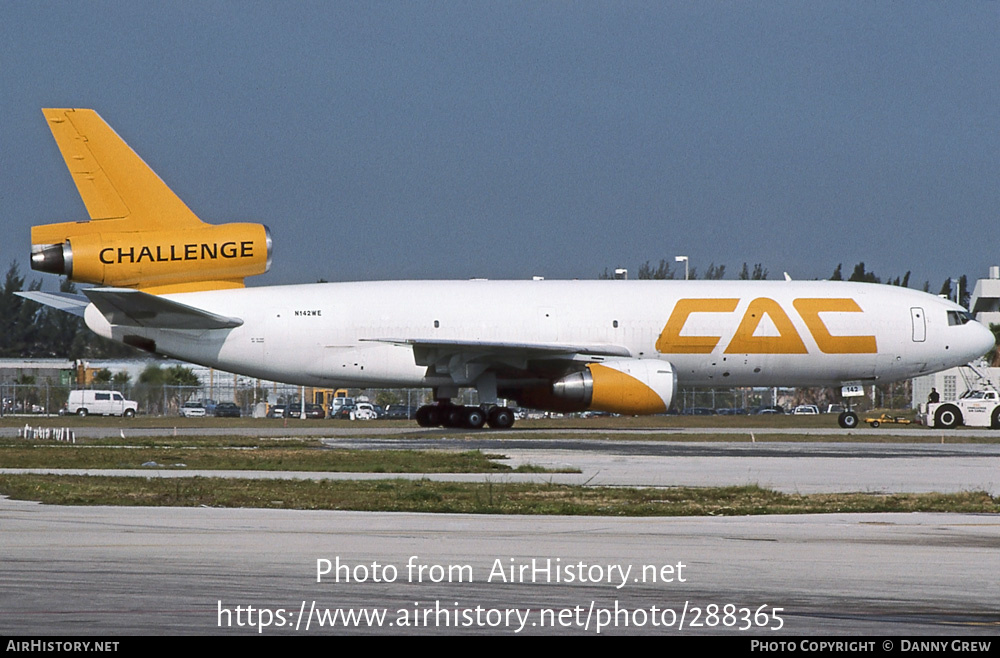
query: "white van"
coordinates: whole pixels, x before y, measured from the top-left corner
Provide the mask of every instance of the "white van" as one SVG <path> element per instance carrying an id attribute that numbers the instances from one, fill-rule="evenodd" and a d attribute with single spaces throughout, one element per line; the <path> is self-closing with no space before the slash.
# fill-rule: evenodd
<path id="1" fill-rule="evenodd" d="M 129 417 L 135 416 L 137 409 L 137 402 L 125 400 L 120 392 L 108 390 L 71 390 L 66 407 L 66 413 L 78 415 L 84 417 L 91 414 L 98 415 L 115 415 Z"/>

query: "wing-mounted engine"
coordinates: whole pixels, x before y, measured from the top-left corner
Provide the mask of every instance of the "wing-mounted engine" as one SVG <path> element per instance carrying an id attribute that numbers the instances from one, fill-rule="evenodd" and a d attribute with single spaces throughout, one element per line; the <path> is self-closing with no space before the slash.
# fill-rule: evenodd
<path id="1" fill-rule="evenodd" d="M 662 413 L 669 409 L 677 387 L 676 371 L 669 362 L 652 359 L 616 359 L 587 365 L 585 369 L 565 376 L 553 383 L 550 390 L 528 389 L 518 399 L 521 404 L 531 407 L 556 411 L 574 411 L 591 410 L 634 415 Z"/>

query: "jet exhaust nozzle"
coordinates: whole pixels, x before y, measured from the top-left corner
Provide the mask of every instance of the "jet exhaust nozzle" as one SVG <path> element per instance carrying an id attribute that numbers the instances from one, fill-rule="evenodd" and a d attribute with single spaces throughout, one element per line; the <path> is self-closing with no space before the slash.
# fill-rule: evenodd
<path id="1" fill-rule="evenodd" d="M 71 276 L 73 259 L 71 244 L 67 241 L 61 244 L 40 244 L 32 245 L 31 254 L 31 268 L 37 271 L 60 275 Z"/>

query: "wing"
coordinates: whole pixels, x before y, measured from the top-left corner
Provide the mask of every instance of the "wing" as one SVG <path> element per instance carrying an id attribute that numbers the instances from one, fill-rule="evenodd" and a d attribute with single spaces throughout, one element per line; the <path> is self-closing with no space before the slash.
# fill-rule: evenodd
<path id="1" fill-rule="evenodd" d="M 412 347 L 416 364 L 434 369 L 438 372 L 451 374 L 456 380 L 467 380 L 470 368 L 481 372 L 487 370 L 513 375 L 529 371 L 537 373 L 540 364 L 550 363 L 550 367 L 541 369 L 559 371 L 567 369 L 569 361 L 598 362 L 610 357 L 619 358 L 631 358 L 631 353 L 626 347 L 609 344 L 581 344 L 498 342 L 467 340 L 411 339 L 380 338 L 362 340 Z"/>
<path id="2" fill-rule="evenodd" d="M 163 329 L 177 329 L 200 330 L 234 328 L 243 325 L 243 319 L 223 316 L 167 299 L 132 289 L 112 288 L 90 288 L 83 292 L 111 324 Z"/>

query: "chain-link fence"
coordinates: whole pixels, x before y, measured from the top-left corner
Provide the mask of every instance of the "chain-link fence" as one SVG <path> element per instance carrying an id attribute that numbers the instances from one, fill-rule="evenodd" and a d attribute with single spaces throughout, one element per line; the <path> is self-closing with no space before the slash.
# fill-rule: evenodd
<path id="1" fill-rule="evenodd" d="M 207 415 L 213 415 L 220 403 L 234 403 L 242 416 L 264 416 L 272 406 L 283 405 L 290 407 L 290 415 L 294 416 L 301 406 L 304 393 L 306 405 L 321 405 L 327 413 L 333 393 L 330 389 L 321 390 L 271 382 L 260 382 L 250 385 L 221 384 L 186 386 L 127 383 L 121 386 L 110 383 L 99 383 L 86 387 L 86 390 L 119 392 L 126 400 L 137 402 L 137 414 L 152 416 L 179 416 L 185 403 L 197 403 L 205 407 Z M 81 388 L 70 385 L 0 382 L 0 416 L 24 415 L 49 416 L 76 412 L 67 408 L 70 392 Z M 414 408 L 432 401 L 429 389 L 347 389 L 348 396 L 357 401 L 365 400 L 385 408 L 391 404 Z M 455 401 L 464 404 L 478 404 L 475 391 L 466 391 Z"/>
<path id="2" fill-rule="evenodd" d="M 329 414 L 332 391 L 307 388 L 271 382 L 259 382 L 251 385 L 233 383 L 191 386 L 135 383 L 116 385 L 112 383 L 96 384 L 87 388 L 91 390 L 117 391 L 127 400 L 137 402 L 137 414 L 152 416 L 179 416 L 185 403 L 198 403 L 205 407 L 207 415 L 213 415 L 219 403 L 234 403 L 242 416 L 264 416 L 271 407 L 278 405 L 290 406 L 289 415 L 297 416 L 304 396 L 306 405 L 318 404 Z M 799 404 L 816 404 L 821 407 L 840 401 L 835 389 L 682 388 L 677 391 L 672 406 L 674 411 L 711 410 L 720 413 L 752 413 L 755 408 L 780 405 L 790 409 Z M 0 416 L 19 415 L 58 415 L 66 412 L 70 391 L 79 387 L 44 382 L 39 384 L 0 382 Z M 348 396 L 356 402 L 367 401 L 384 408 L 394 405 L 413 409 L 433 401 L 430 389 L 347 389 Z M 876 390 L 874 402 L 869 394 L 857 403 L 895 408 L 907 408 L 912 390 L 908 381 L 881 386 Z M 455 404 L 478 405 L 479 399 L 475 389 L 463 389 L 459 397 L 452 399 Z"/>

